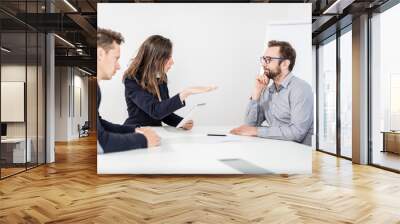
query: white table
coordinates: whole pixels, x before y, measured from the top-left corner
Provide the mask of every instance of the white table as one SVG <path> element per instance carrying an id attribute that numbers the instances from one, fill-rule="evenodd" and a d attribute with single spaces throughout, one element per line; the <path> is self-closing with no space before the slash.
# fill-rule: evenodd
<path id="1" fill-rule="evenodd" d="M 162 137 L 161 146 L 147 149 L 139 149 L 113 153 L 98 154 L 97 161 L 97 169 L 99 174 L 238 174 L 249 173 L 258 174 L 263 173 L 296 174 L 312 173 L 312 148 L 308 146 L 293 142 L 251 137 L 237 136 L 228 134 L 232 127 L 195 127 L 190 131 L 179 130 L 172 127 L 158 127 L 153 129 Z M 207 133 L 227 134 L 227 137 L 221 137 L 207 136 Z"/>
<path id="2" fill-rule="evenodd" d="M 25 144 L 25 138 L 14 138 L 8 137 L 5 139 L 1 139 L 1 144 L 6 145 L 13 145 L 13 158 L 12 162 L 15 163 L 20 163 L 31 162 L 31 146 L 32 142 L 30 138 L 27 138 L 27 140 L 28 144 Z M 25 145 L 27 145 L 26 150 L 25 152 Z"/>

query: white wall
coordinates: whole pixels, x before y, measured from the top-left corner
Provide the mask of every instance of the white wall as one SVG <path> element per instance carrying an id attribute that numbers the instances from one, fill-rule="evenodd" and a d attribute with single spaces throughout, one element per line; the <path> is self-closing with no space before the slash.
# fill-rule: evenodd
<path id="1" fill-rule="evenodd" d="M 298 59 L 295 67 L 296 75 L 312 84 L 311 51 L 311 4 L 178 4 L 147 4 L 98 4 L 98 27 L 109 28 L 122 33 L 126 40 L 121 49 L 121 69 L 111 81 L 101 83 L 102 95 L 102 103 L 99 111 L 104 118 L 113 122 L 122 123 L 128 117 L 124 95 L 124 87 L 122 83 L 122 75 L 142 42 L 150 35 L 159 34 L 169 38 L 174 44 L 173 56 L 175 64 L 168 74 L 170 94 L 174 95 L 186 87 L 213 84 L 219 87 L 217 91 L 201 95 L 193 96 L 188 99 L 186 107 L 176 112 L 182 116 L 194 104 L 205 101 L 207 105 L 195 118 L 195 123 L 203 125 L 237 125 L 243 122 L 245 111 L 254 82 L 254 78 L 260 71 L 259 57 L 263 54 L 268 39 L 277 38 L 291 41 L 297 49 Z"/>
<path id="2" fill-rule="evenodd" d="M 1 66 L 1 81 L 10 82 L 26 82 L 26 73 L 28 70 L 28 74 L 31 74 L 36 68 L 32 66 L 28 66 L 17 64 L 6 64 Z M 25 137 L 26 128 L 26 122 L 7 122 L 7 137 Z M 28 92 L 27 97 L 28 95 L 29 100 L 27 101 L 32 101 L 32 97 L 37 97 L 32 93 Z M 32 113 L 28 113 L 28 121 L 31 122 L 32 120 Z M 27 127 L 32 131 L 32 124 Z M 8 110 L 11 108 L 1 108 L 1 110 Z M 22 109 L 24 113 L 24 106 Z M 29 137 L 30 132 L 28 132 Z"/>
<path id="3" fill-rule="evenodd" d="M 74 68 L 68 67 L 56 67 L 55 86 L 55 131 L 56 129 L 55 138 L 56 141 L 67 141 L 78 138 L 78 124 L 83 125 L 88 119 L 88 86 L 87 77 L 84 77 L 80 71 Z M 82 114 L 79 113 L 79 109 L 77 105 L 81 105 L 82 109 Z M 81 103 L 77 102 L 80 98 Z M 79 89 L 81 93 L 78 93 Z M 82 96 L 79 98 L 79 94 Z"/>
<path id="4" fill-rule="evenodd" d="M 39 158 L 39 164 L 44 162 L 44 127 L 45 126 L 43 108 L 44 110 L 44 99 L 43 78 L 42 67 L 15 63 L 3 64 L 1 67 L 1 74 L 2 88 L 5 81 L 6 82 L 19 82 L 19 84 L 25 84 L 26 88 L 26 100 L 24 95 L 25 91 L 24 86 L 20 86 L 15 93 L 6 92 L 8 90 L 1 88 L 2 98 L 11 98 L 13 101 L 9 104 L 19 104 L 19 106 L 5 105 L 2 100 L 1 105 L 2 114 L 9 113 L 19 114 L 19 122 L 7 122 L 7 137 L 11 138 L 15 137 L 19 138 L 27 136 L 30 141 L 31 157 L 31 161 L 35 161 Z M 8 96 L 11 94 L 19 94 L 19 99 Z M 26 111 L 26 119 L 23 117 Z"/>
<path id="5" fill-rule="evenodd" d="M 1 81 L 11 81 L 26 82 L 26 69 L 31 70 L 30 66 L 26 67 L 25 65 L 15 64 L 7 64 L 1 66 Z M 26 123 L 24 122 L 8 122 L 7 125 L 7 136 L 10 137 L 25 137 L 26 127 Z M 1 110 L 6 110 L 9 108 L 1 108 Z"/>
<path id="6" fill-rule="evenodd" d="M 68 104 L 68 82 L 68 68 L 66 67 L 56 67 L 55 70 L 55 141 L 66 141 L 68 138 L 67 132 Z"/>
<path id="7" fill-rule="evenodd" d="M 75 106 L 74 107 L 75 113 L 73 113 L 72 126 L 71 124 L 72 128 L 71 133 L 74 138 L 78 137 L 78 128 L 77 130 L 78 123 L 81 127 L 83 125 L 85 121 L 88 121 L 88 78 L 84 76 L 81 76 L 82 73 L 78 72 L 80 71 L 75 70 L 74 81 L 74 93 L 73 91 L 74 96 L 71 96 L 74 98 L 74 102 Z M 80 93 L 78 93 L 79 89 Z"/>

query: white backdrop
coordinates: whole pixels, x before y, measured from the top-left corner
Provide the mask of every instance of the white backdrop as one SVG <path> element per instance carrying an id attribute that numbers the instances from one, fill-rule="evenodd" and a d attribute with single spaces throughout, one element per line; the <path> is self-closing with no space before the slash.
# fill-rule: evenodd
<path id="1" fill-rule="evenodd" d="M 195 124 L 208 125 L 237 125 L 243 123 L 246 107 L 254 84 L 254 80 L 260 69 L 259 57 L 262 56 L 268 40 L 273 39 L 286 40 L 293 44 L 297 52 L 297 57 L 294 73 L 299 77 L 307 81 L 312 85 L 311 4 L 280 4 L 250 3 L 241 4 L 237 3 L 229 4 L 159 4 L 155 3 L 133 4 L 98 3 L 98 27 L 107 28 L 120 32 L 125 38 L 125 42 L 121 47 L 121 68 L 111 81 L 105 81 L 100 84 L 102 92 L 102 102 L 99 111 L 104 118 L 115 123 L 123 123 L 128 116 L 124 95 L 124 86 L 122 82 L 122 76 L 143 41 L 151 35 L 158 34 L 169 38 L 173 43 L 173 56 L 175 64 L 168 73 L 170 94 L 172 96 L 189 86 L 208 85 L 216 85 L 220 88 L 214 92 L 188 97 L 187 106 L 177 111 L 178 115 L 184 115 L 195 103 L 206 102 L 206 106 L 201 108 L 195 116 Z"/>

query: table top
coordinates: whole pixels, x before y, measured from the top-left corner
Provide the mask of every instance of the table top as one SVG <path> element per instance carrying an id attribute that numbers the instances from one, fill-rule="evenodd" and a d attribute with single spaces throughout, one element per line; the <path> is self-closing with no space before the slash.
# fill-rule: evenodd
<path id="1" fill-rule="evenodd" d="M 17 143 L 24 142 L 25 140 L 25 138 L 14 138 L 8 137 L 4 139 L 1 139 L 1 143 Z M 28 137 L 28 141 L 30 140 Z"/>
<path id="2" fill-rule="evenodd" d="M 388 131 L 381 131 L 381 133 L 397 134 L 400 134 L 400 130 L 392 130 Z"/>
<path id="3" fill-rule="evenodd" d="M 295 174 L 300 173 L 311 173 L 312 167 L 312 148 L 306 145 L 301 144 L 289 141 L 267 139 L 255 137 L 250 137 L 230 135 L 229 132 L 233 127 L 225 126 L 205 126 L 201 127 L 195 127 L 190 131 L 186 131 L 172 127 L 155 127 L 155 131 L 161 136 L 161 146 L 147 149 L 139 149 L 113 153 L 102 154 L 98 154 L 97 161 L 98 174 L 237 174 L 250 173 L 254 174 L 275 173 Z M 207 134 L 225 134 L 228 136 L 207 136 Z"/>

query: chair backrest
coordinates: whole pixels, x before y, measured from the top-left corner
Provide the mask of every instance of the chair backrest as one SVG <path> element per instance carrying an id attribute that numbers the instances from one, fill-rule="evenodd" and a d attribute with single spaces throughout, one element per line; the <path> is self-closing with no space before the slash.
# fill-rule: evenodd
<path id="1" fill-rule="evenodd" d="M 89 121 L 85 121 L 84 126 L 83 124 L 82 129 L 89 129 L 90 127 L 90 125 Z"/>

